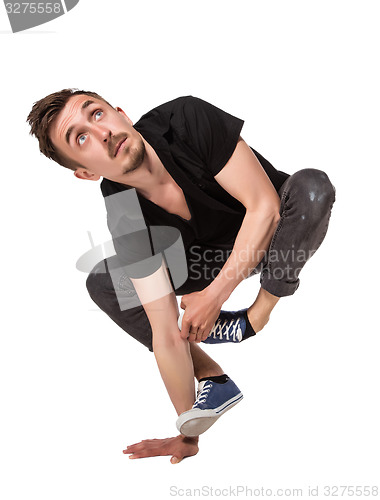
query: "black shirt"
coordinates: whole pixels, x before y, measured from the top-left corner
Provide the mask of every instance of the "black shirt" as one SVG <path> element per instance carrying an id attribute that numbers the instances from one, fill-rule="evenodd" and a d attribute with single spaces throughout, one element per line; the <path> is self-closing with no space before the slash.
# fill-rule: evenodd
<path id="1" fill-rule="evenodd" d="M 221 246 L 231 248 L 242 223 L 245 213 L 245 207 L 218 184 L 214 178 L 226 164 L 234 151 L 244 122 L 220 109 L 198 98 L 189 96 L 178 98 L 155 108 L 142 116 L 134 127 L 153 148 L 169 173 L 183 191 L 192 217 L 188 221 L 177 215 L 168 212 L 136 192 L 146 226 L 169 226 L 177 228 L 181 233 L 185 250 L 196 244 L 217 248 Z M 276 169 L 256 151 L 251 148 L 273 184 L 277 192 L 289 175 Z M 104 178 L 101 183 L 101 189 L 104 197 L 132 188 Z M 112 235 L 114 223 L 109 220 L 109 227 Z"/>

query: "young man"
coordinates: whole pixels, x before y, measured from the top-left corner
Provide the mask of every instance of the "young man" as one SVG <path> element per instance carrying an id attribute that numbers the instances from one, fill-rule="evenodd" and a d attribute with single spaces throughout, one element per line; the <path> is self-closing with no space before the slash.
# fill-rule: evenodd
<path id="1" fill-rule="evenodd" d="M 35 103 L 28 117 L 32 133 L 38 138 L 41 152 L 71 170 L 78 179 L 98 181 L 102 176 L 101 188 L 107 207 L 109 226 L 117 254 L 94 267 L 87 280 L 87 287 L 92 298 L 120 327 L 153 351 L 163 380 L 178 415 L 177 425 L 180 435 L 170 439 L 142 441 L 123 450 L 133 458 L 172 454 L 172 464 L 198 452 L 198 436 L 207 429 L 225 412 L 242 399 L 240 390 L 215 361 L 202 351 L 198 343 L 242 342 L 262 330 L 279 298 L 293 294 L 299 286 L 299 273 L 306 262 L 319 247 L 325 237 L 335 196 L 335 189 L 325 172 L 315 169 L 303 169 L 292 175 L 277 170 L 240 137 L 243 121 L 204 101 L 190 96 L 178 98 L 149 111 L 134 125 L 121 108 L 114 108 L 97 93 L 67 89 L 50 95 Z M 222 305 L 242 280 L 260 272 L 261 289 L 251 307 L 234 312 L 221 311 Z M 173 292 L 173 284 L 178 282 L 165 254 L 165 245 L 175 243 L 177 232 L 181 236 L 187 267 L 187 276 Z M 182 295 L 181 308 L 186 310 L 180 324 L 176 295 Z M 194 388 L 194 375 L 199 383 L 196 397 Z M 175 233 L 162 229 L 175 228 Z"/>

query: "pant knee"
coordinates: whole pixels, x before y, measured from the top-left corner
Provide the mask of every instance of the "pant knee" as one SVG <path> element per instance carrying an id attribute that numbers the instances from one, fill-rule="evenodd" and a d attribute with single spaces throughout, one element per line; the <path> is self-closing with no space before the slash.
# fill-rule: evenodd
<path id="1" fill-rule="evenodd" d="M 110 283 L 109 284 L 110 278 L 105 265 L 105 259 L 96 264 L 89 274 L 86 280 L 86 287 L 89 294 L 94 301 L 97 296 L 98 298 L 100 293 L 109 287 Z"/>
<path id="2" fill-rule="evenodd" d="M 297 199 L 302 205 L 302 210 L 310 216 L 314 216 L 319 217 L 330 210 L 335 200 L 335 193 L 336 191 L 327 174 L 320 169 L 302 169 L 294 174 L 293 182 L 295 186 L 295 191 Z"/>
<path id="3" fill-rule="evenodd" d="M 93 269 L 88 276 L 86 282 L 86 287 L 91 298 L 101 309 L 109 314 L 117 314 L 121 311 L 125 311 L 142 305 L 134 287 L 130 279 L 122 269 L 113 270 L 109 270 L 108 266 L 104 265 L 105 261 L 100 261 Z"/>

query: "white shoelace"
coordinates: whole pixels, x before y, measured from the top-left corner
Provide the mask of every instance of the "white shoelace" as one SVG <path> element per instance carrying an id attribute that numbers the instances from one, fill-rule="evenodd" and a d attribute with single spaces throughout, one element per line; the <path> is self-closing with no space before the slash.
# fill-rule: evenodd
<path id="1" fill-rule="evenodd" d="M 213 327 L 210 332 L 209 337 L 212 336 L 216 339 L 218 336 L 221 341 L 224 335 L 226 336 L 228 341 L 231 336 L 234 341 L 238 340 L 239 342 L 243 339 L 243 334 L 240 325 L 240 321 L 238 317 L 236 320 L 232 320 L 231 326 L 226 328 L 223 334 L 223 329 L 227 324 L 231 322 L 231 320 L 225 320 L 222 322 L 219 318 Z"/>
<path id="2" fill-rule="evenodd" d="M 212 384 L 208 383 L 203 386 L 202 390 L 198 393 L 196 401 L 193 406 L 194 407 L 198 406 L 200 404 L 205 402 L 212 386 Z"/>

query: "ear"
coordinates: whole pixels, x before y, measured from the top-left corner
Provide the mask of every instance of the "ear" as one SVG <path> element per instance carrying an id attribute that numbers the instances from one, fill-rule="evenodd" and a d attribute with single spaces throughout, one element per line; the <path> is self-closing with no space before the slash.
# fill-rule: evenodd
<path id="1" fill-rule="evenodd" d="M 116 111 L 123 115 L 131 126 L 133 126 L 133 122 L 132 121 L 126 114 L 123 110 L 123 109 L 119 107 L 115 107 Z"/>
<path id="2" fill-rule="evenodd" d="M 79 179 L 96 181 L 100 179 L 100 175 L 94 173 L 86 169 L 82 168 L 78 168 L 78 169 L 74 171 L 74 175 Z"/>

